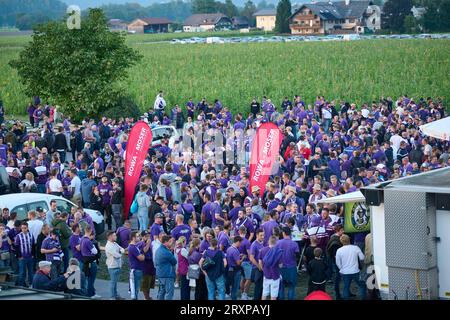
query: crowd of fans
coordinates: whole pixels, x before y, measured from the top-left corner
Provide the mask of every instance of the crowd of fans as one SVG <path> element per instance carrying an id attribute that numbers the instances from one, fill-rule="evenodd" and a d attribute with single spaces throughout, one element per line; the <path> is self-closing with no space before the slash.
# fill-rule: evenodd
<path id="1" fill-rule="evenodd" d="M 142 290 L 145 299 L 151 299 L 150 291 L 158 282 L 158 299 L 174 299 L 174 288 L 179 287 L 181 300 L 191 299 L 191 287 L 195 287 L 195 299 L 295 299 L 299 271 L 309 274 L 308 291 L 326 290 L 326 282 L 333 282 L 335 298 L 347 299 L 351 296 L 350 285 L 354 280 L 360 288 L 359 298 L 366 298 L 366 289 L 361 270 L 372 262 L 370 233 L 345 234 L 343 229 L 344 211 L 342 205 L 317 203 L 322 199 L 356 191 L 370 184 L 415 174 L 450 165 L 448 142 L 422 136 L 419 125 L 446 117 L 442 100 L 429 98 L 416 100 L 405 95 L 395 100 L 388 98 L 361 105 L 331 102 L 318 95 L 313 104 L 306 104 L 299 95 L 290 100 L 286 97 L 278 108 L 265 96 L 260 103 L 253 99 L 248 115 L 234 114 L 218 100 L 210 104 L 205 98 L 196 104 L 190 98 L 183 111 L 177 104 L 169 113 L 161 91 L 153 107 L 141 118 L 153 128 L 162 125 L 172 125 L 185 137 L 193 137 L 193 142 L 187 146 L 180 140 L 170 144 L 170 137 L 164 137 L 159 145 L 149 149 L 135 197 L 137 209 L 123 220 L 123 175 L 127 135 L 136 119 L 86 119 L 78 125 L 35 96 L 28 108 L 30 127 L 22 122 L 5 123 L 3 105 L 1 109 L 0 148 L 1 169 L 7 172 L 8 182 L 1 185 L 1 193 L 39 192 L 67 198 L 77 205 L 71 212 L 59 212 L 53 200 L 50 208 L 41 208 L 28 212 L 28 219 L 19 220 L 12 208 L 3 208 L 0 226 L 1 254 L 0 266 L 10 266 L 18 276 L 17 284 L 41 289 L 71 292 L 96 298 L 95 283 L 98 267 L 109 269 L 111 299 L 122 299 L 117 290 L 124 254 L 128 256 L 130 296 L 136 300 Z M 263 122 L 275 122 L 283 132 L 278 171 L 272 175 L 261 198 L 259 187 L 249 188 L 248 162 L 254 130 Z M 81 208 L 96 209 L 104 215 L 107 228 L 105 245 L 100 247 L 91 218 Z M 242 140 L 246 156 L 244 164 L 217 162 L 217 153 L 236 150 L 238 138 Z M 81 288 L 69 289 L 65 280 L 76 271 L 82 276 Z M 234 133 L 224 137 L 224 149 L 214 149 L 214 137 L 232 128 Z M 200 142 L 201 155 L 195 154 L 193 144 L 199 132 L 207 132 Z M 103 251 L 106 255 L 106 265 L 98 265 Z M 138 229 L 131 228 L 137 221 Z"/>

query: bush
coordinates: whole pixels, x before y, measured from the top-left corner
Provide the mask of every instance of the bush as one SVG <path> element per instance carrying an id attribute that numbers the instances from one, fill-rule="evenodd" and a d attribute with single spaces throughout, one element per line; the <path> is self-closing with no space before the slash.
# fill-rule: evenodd
<path id="1" fill-rule="evenodd" d="M 102 113 L 102 116 L 113 119 L 118 119 L 122 117 L 124 118 L 128 117 L 139 118 L 142 114 L 140 110 L 138 105 L 129 97 L 120 97 L 113 107 L 111 107 Z"/>

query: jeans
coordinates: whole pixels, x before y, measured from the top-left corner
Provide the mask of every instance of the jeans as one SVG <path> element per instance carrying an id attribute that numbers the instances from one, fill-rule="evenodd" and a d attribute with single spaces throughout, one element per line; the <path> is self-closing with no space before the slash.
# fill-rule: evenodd
<path id="1" fill-rule="evenodd" d="M 68 248 L 62 248 L 62 251 L 64 255 L 63 258 L 63 273 L 67 271 L 69 264 L 70 257 L 70 253 Z"/>
<path id="2" fill-rule="evenodd" d="M 120 268 L 108 268 L 108 270 L 110 277 L 110 297 L 113 298 L 114 298 L 118 297 L 117 288 L 117 283 L 119 279 L 120 272 Z"/>
<path id="3" fill-rule="evenodd" d="M 220 276 L 220 277 L 213 281 L 211 280 L 206 276 L 206 283 L 208 291 L 208 300 L 215 300 L 215 291 L 217 288 L 218 294 L 218 300 L 224 300 L 225 298 L 225 281 L 224 276 Z"/>
<path id="4" fill-rule="evenodd" d="M 61 163 L 64 163 L 66 159 L 66 151 L 57 151 L 59 155 Z"/>
<path id="5" fill-rule="evenodd" d="M 324 119 L 323 121 L 324 125 L 324 129 L 325 133 L 328 133 L 329 128 L 332 120 L 330 119 Z"/>
<path id="6" fill-rule="evenodd" d="M 295 289 L 297 281 L 297 267 L 293 266 L 295 267 L 281 268 L 280 271 L 282 278 L 282 280 L 280 284 L 279 299 L 284 301 L 285 297 L 285 289 L 287 286 L 288 290 L 288 300 L 294 300 L 295 298 Z"/>
<path id="7" fill-rule="evenodd" d="M 159 287 L 158 294 L 157 296 L 158 300 L 173 300 L 174 290 L 174 278 L 159 278 Z"/>
<path id="8" fill-rule="evenodd" d="M 112 204 L 112 216 L 113 216 L 116 228 L 116 231 L 122 224 L 122 204 Z"/>
<path id="9" fill-rule="evenodd" d="M 231 286 L 230 294 L 232 300 L 237 300 L 237 296 L 240 289 L 241 274 L 240 270 L 232 270 L 234 271 L 229 271 L 228 274 L 229 282 Z"/>
<path id="10" fill-rule="evenodd" d="M 253 300 L 261 300 L 262 296 L 263 286 L 263 273 L 259 269 L 255 268 L 252 269 L 252 274 L 251 278 L 255 285 L 254 291 L 254 295 Z"/>
<path id="11" fill-rule="evenodd" d="M 364 282 L 359 280 L 359 273 L 354 273 L 356 274 L 343 274 L 341 275 L 343 280 L 344 286 L 343 296 L 344 300 L 348 300 L 350 296 L 350 286 L 353 279 L 357 284 L 359 288 L 359 293 L 361 301 L 362 300 L 364 300 L 366 295 L 366 287 Z"/>
<path id="12" fill-rule="evenodd" d="M 28 276 L 28 285 L 32 284 L 33 277 L 33 273 L 34 261 L 32 257 L 28 258 L 22 258 L 18 260 L 19 270 L 19 283 L 18 281 L 19 286 L 26 286 L 26 276 Z"/>
<path id="13" fill-rule="evenodd" d="M 91 264 L 90 262 L 89 275 L 87 278 L 87 293 L 89 297 L 91 297 L 95 295 L 95 289 L 94 284 L 96 279 L 97 269 L 97 264 L 96 262 L 92 262 Z"/>
<path id="14" fill-rule="evenodd" d="M 139 225 L 139 231 L 144 231 L 148 229 L 148 222 L 149 224 L 148 213 L 146 212 L 138 215 Z"/>
<path id="15" fill-rule="evenodd" d="M 179 275 L 180 281 L 180 299 L 183 300 L 190 300 L 190 291 L 189 280 L 188 280 L 186 275 Z"/>
<path id="16" fill-rule="evenodd" d="M 52 260 L 50 276 L 52 280 L 57 278 L 61 273 L 62 261 L 58 260 L 54 260 L 53 262 Z"/>
<path id="17" fill-rule="evenodd" d="M 331 263 L 332 269 L 335 274 L 334 282 L 334 286 L 335 294 L 337 299 L 341 299 L 342 298 L 340 289 L 341 275 L 337 266 L 335 262 L 333 260 Z"/>
<path id="18" fill-rule="evenodd" d="M 40 193 L 46 193 L 46 185 L 44 184 L 37 184 L 37 192 Z"/>
<path id="19" fill-rule="evenodd" d="M 143 276 L 143 271 L 141 270 L 133 269 L 131 270 L 130 271 L 130 276 L 129 283 L 130 287 L 131 299 L 136 300 L 138 299 L 140 288 L 141 281 Z"/>

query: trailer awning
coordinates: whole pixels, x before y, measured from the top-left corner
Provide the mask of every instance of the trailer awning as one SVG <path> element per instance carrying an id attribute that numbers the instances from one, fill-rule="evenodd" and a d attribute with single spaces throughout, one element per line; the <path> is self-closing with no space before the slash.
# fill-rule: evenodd
<path id="1" fill-rule="evenodd" d="M 358 202 L 365 202 L 365 198 L 363 194 L 359 191 L 354 191 L 356 192 L 353 192 L 337 196 L 324 199 L 317 201 L 317 203 L 337 203 Z"/>
<path id="2" fill-rule="evenodd" d="M 428 136 L 429 136 L 443 140 L 450 141 L 450 117 L 447 117 L 442 119 L 428 123 L 419 127 L 422 133 L 423 133 Z"/>

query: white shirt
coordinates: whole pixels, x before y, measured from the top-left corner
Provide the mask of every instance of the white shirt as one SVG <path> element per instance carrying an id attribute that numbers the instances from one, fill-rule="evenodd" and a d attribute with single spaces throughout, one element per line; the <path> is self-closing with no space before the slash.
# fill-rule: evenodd
<path id="1" fill-rule="evenodd" d="M 74 188 L 74 195 L 78 195 L 81 194 L 81 181 L 79 177 L 77 176 L 75 176 L 71 181 L 70 187 L 73 188 Z"/>
<path id="2" fill-rule="evenodd" d="M 161 246 L 161 241 L 160 243 L 159 239 L 155 239 L 157 240 L 152 241 L 151 245 L 152 247 L 152 255 L 153 261 L 155 261 L 155 257 L 157 249 Z"/>
<path id="3" fill-rule="evenodd" d="M 50 192 L 60 192 L 61 187 L 62 189 L 62 184 L 60 180 L 54 178 L 49 181 L 49 186 Z"/>
<path id="4" fill-rule="evenodd" d="M 330 110 L 326 109 L 322 109 L 322 114 L 324 119 L 330 119 L 332 118 L 332 114 Z"/>
<path id="5" fill-rule="evenodd" d="M 395 134 L 390 138 L 390 142 L 392 142 L 393 148 L 397 150 L 400 148 L 400 143 L 403 141 L 407 142 L 407 141 L 397 134 Z"/>
<path id="6" fill-rule="evenodd" d="M 126 251 L 115 242 L 106 241 L 108 242 L 105 246 L 106 260 L 106 264 L 108 268 L 121 268 L 122 264 L 122 254 Z"/>
<path id="7" fill-rule="evenodd" d="M 161 110 L 165 108 L 166 104 L 166 103 L 163 97 L 159 95 L 158 94 L 155 100 L 154 107 L 155 110 Z"/>
<path id="8" fill-rule="evenodd" d="M 368 117 L 370 113 L 370 111 L 368 109 L 364 108 L 365 109 L 361 109 L 361 113 L 364 118 L 368 118 Z"/>
<path id="9" fill-rule="evenodd" d="M 37 239 L 42 230 L 43 225 L 43 221 L 35 219 L 36 220 L 29 220 L 28 223 L 28 228 L 30 232 L 33 236 L 35 240 Z"/>
<path id="10" fill-rule="evenodd" d="M 337 250 L 336 255 L 336 264 L 339 269 L 341 274 L 355 274 L 360 272 L 359 267 L 358 260 L 364 260 L 364 255 L 359 247 L 355 245 L 345 245 Z"/>

